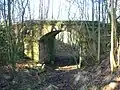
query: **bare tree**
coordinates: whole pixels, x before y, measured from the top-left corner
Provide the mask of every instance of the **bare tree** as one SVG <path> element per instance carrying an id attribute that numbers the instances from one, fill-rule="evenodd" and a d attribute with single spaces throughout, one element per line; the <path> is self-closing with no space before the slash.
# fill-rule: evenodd
<path id="1" fill-rule="evenodd" d="M 100 42 L 101 44 L 100 39 L 100 35 L 101 37 L 100 32 L 101 31 L 100 28 L 101 30 L 100 25 L 100 7 L 101 9 L 100 4 L 100 0 L 98 2 L 98 7 L 99 11 L 98 9 L 99 14 L 98 18 L 99 16 L 98 22 L 99 20 L 98 25 L 98 53 L 97 57 L 98 63 L 100 60 Z"/>
<path id="2" fill-rule="evenodd" d="M 111 0 L 110 5 L 111 3 L 111 45 L 110 56 L 110 60 L 111 72 L 113 72 L 115 67 L 116 67 L 115 56 L 116 40 L 115 41 L 116 35 L 116 10 L 117 0 Z"/>
<path id="3" fill-rule="evenodd" d="M 39 19 L 44 20 L 42 19 L 47 19 L 48 17 L 49 10 L 50 8 L 50 4 L 53 4 L 49 1 L 51 0 L 40 0 L 39 5 Z"/>

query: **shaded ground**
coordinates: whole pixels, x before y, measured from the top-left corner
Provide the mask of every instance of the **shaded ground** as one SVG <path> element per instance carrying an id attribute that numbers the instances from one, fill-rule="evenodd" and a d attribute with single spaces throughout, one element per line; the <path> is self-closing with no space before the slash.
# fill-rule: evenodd
<path id="1" fill-rule="evenodd" d="M 36 67 L 32 68 L 22 69 L 20 68 L 13 73 L 13 72 L 10 66 L 1 67 L 0 70 L 0 90 L 100 90 L 120 90 L 120 89 L 101 89 L 101 87 L 106 86 L 113 80 L 117 80 L 116 77 L 119 77 L 119 68 L 116 73 L 112 75 L 110 74 L 109 65 L 109 58 L 108 58 L 103 61 L 103 62 L 99 64 L 99 66 L 90 67 L 88 70 L 79 70 L 75 69 L 75 66 L 71 66 L 59 68 L 56 70 L 50 70 L 46 71 L 42 70 L 41 69 L 40 67 Z M 22 66 L 21 66 L 22 68 L 24 67 Z M 118 84 L 117 86 L 119 86 Z"/>
<path id="2" fill-rule="evenodd" d="M 0 90 L 28 90 L 26 89 L 35 90 L 45 90 L 45 87 L 46 89 L 49 85 L 53 85 L 60 89 L 61 90 L 76 90 L 74 86 L 71 81 L 73 77 L 74 74 L 77 73 L 77 70 L 68 71 L 58 70 L 43 72 L 38 71 L 40 70 L 34 69 L 28 69 L 20 70 L 14 74 L 14 77 L 12 72 L 11 70 L 10 72 L 8 67 L 6 72 L 6 66 L 5 68 L 1 68 L 2 70 L 1 69 L 0 80 Z"/>

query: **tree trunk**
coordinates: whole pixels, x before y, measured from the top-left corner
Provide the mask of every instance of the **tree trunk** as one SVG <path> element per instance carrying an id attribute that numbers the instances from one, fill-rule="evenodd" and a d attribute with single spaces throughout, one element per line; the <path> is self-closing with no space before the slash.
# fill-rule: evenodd
<path id="1" fill-rule="evenodd" d="M 97 59 L 99 63 L 100 59 L 100 1 L 98 2 L 99 6 L 98 4 L 99 10 L 99 16 L 98 29 L 98 52 Z"/>
<path id="2" fill-rule="evenodd" d="M 116 15 L 115 16 L 116 12 L 114 8 L 114 0 L 111 0 L 111 47 L 110 56 L 110 60 L 111 72 L 113 72 L 115 67 L 116 67 L 115 56 L 114 49 L 116 45 L 115 46 L 115 41 L 116 35 L 115 37 L 116 29 L 116 23 L 115 25 L 116 21 L 115 17 Z"/>

